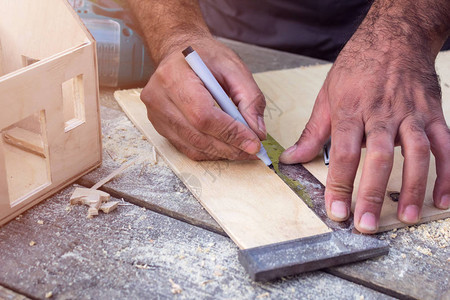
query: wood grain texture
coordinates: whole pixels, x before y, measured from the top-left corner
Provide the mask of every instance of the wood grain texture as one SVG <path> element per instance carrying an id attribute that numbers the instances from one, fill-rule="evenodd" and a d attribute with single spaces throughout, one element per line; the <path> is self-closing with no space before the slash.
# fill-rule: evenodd
<path id="1" fill-rule="evenodd" d="M 254 283 L 237 260 L 237 247 L 230 239 L 208 231 L 125 202 L 110 214 L 101 214 L 94 219 L 86 220 L 85 216 L 87 208 L 83 206 L 75 206 L 67 211 L 68 201 L 74 187 L 64 190 L 33 208 L 0 229 L 0 284 L 35 299 L 45 299 L 45 294 L 52 292 L 52 299 L 258 299 L 321 299 L 384 299 L 388 296 L 323 272 L 313 272 L 264 284 Z M 173 295 L 170 279 L 181 287 L 181 294 Z M 36 242 L 35 246 L 29 246 L 30 241 Z"/>
<path id="2" fill-rule="evenodd" d="M 21 300 L 30 299 L 20 294 L 18 294 L 4 287 L 0 286 L 0 299 L 5 300 Z"/>
<path id="3" fill-rule="evenodd" d="M 294 144 L 297 140 L 305 126 L 312 111 L 315 99 L 330 68 L 331 64 L 317 66 L 254 74 L 254 78 L 270 103 L 277 108 L 277 113 L 271 113 L 270 107 L 266 112 L 265 119 L 268 132 L 285 148 Z M 399 192 L 401 187 L 401 179 L 403 160 L 400 147 L 396 147 L 393 170 L 389 181 L 380 219 L 379 231 L 384 231 L 400 227 L 407 226 L 397 220 L 397 202 L 392 201 L 388 194 L 392 192 Z M 430 167 L 428 177 L 428 183 L 422 215 L 420 222 L 426 222 L 450 216 L 450 210 L 441 210 L 434 207 L 432 199 L 432 192 L 436 176 L 434 156 L 431 156 Z M 436 61 L 437 71 L 440 75 L 443 94 L 443 102 L 444 114 L 448 124 L 450 120 L 450 52 L 441 52 Z M 315 160 L 304 165 L 322 184 L 326 184 L 327 168 L 323 162 L 323 156 L 319 155 Z M 365 149 L 363 149 L 359 168 L 355 181 L 352 205 L 354 209 L 356 193 L 358 189 L 361 175 L 362 163 L 365 157 Z"/>
<path id="4" fill-rule="evenodd" d="M 200 162 L 192 161 L 178 151 L 163 137 L 159 135 L 147 118 L 145 105 L 140 100 L 138 90 L 116 91 L 115 97 L 123 109 L 138 128 L 150 141 L 169 165 L 202 204 L 240 248 L 244 249 L 329 232 L 330 230 L 280 178 L 260 161 L 232 162 L 228 161 Z"/>

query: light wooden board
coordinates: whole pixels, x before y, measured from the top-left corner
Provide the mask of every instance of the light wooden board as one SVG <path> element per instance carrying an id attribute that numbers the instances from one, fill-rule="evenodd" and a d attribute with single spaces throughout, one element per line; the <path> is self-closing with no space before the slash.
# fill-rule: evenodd
<path id="1" fill-rule="evenodd" d="M 173 170 L 239 247 L 243 249 L 329 232 L 330 230 L 274 172 L 268 168 L 260 161 L 234 162 L 225 161 L 205 162 L 192 161 L 173 147 L 165 138 L 159 135 L 147 118 L 145 105 L 140 101 L 139 90 L 116 91 L 115 97 L 123 109 L 138 128 L 151 142 Z"/>
<path id="2" fill-rule="evenodd" d="M 289 147 L 297 141 L 309 118 L 317 95 L 332 64 L 260 73 L 253 76 L 268 100 L 268 108 L 266 112 L 265 119 L 268 132 L 285 148 Z M 381 215 L 379 231 L 384 231 L 399 227 L 407 226 L 397 220 L 397 203 L 392 201 L 387 192 L 400 191 L 403 160 L 400 147 L 396 147 L 393 170 L 389 181 Z M 434 156 L 431 156 L 428 184 L 420 223 L 450 216 L 450 210 L 441 210 L 434 207 L 432 199 L 433 186 L 436 176 Z M 436 63 L 437 71 L 440 76 L 443 95 L 443 109 L 448 124 L 450 120 L 450 52 L 440 52 Z M 315 160 L 304 165 L 325 186 L 328 169 L 323 162 L 323 156 L 319 155 Z M 360 167 L 357 174 L 354 187 L 353 202 L 352 206 L 354 207 L 356 194 L 361 176 L 362 162 L 365 156 L 365 150 L 363 149 L 361 157 Z"/>

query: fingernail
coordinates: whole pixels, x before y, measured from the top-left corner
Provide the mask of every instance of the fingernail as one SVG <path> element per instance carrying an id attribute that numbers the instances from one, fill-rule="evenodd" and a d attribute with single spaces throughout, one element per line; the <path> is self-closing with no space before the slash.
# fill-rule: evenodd
<path id="1" fill-rule="evenodd" d="M 285 150 L 280 156 L 279 159 L 280 162 L 285 163 L 291 163 L 291 161 L 290 156 L 294 153 L 297 148 L 297 144 L 294 144 L 294 145 Z"/>
<path id="2" fill-rule="evenodd" d="M 367 212 L 362 215 L 362 216 L 359 223 L 359 227 L 369 232 L 374 232 L 376 231 L 378 226 L 376 218 L 374 214 L 370 212 Z"/>
<path id="3" fill-rule="evenodd" d="M 282 156 L 290 156 L 297 148 L 297 144 L 294 144 L 294 145 L 285 150 L 282 154 Z"/>
<path id="4" fill-rule="evenodd" d="M 445 195 L 441 198 L 440 202 L 439 207 L 443 209 L 448 209 L 450 206 L 450 195 Z"/>
<path id="5" fill-rule="evenodd" d="M 258 127 L 259 131 L 260 131 L 265 134 L 266 134 L 266 128 L 263 117 L 259 116 L 258 117 Z"/>
<path id="6" fill-rule="evenodd" d="M 348 209 L 346 203 L 342 201 L 333 201 L 331 205 L 331 213 L 334 218 L 343 220 L 347 219 L 348 215 Z"/>
<path id="7" fill-rule="evenodd" d="M 259 149 L 260 142 L 257 142 L 253 140 L 247 139 L 249 140 L 245 140 L 242 144 L 242 150 L 250 154 L 254 154 L 258 153 Z"/>
<path id="8" fill-rule="evenodd" d="M 408 223 L 417 223 L 419 218 L 419 207 L 416 205 L 408 205 L 404 210 L 402 216 L 402 221 Z"/>

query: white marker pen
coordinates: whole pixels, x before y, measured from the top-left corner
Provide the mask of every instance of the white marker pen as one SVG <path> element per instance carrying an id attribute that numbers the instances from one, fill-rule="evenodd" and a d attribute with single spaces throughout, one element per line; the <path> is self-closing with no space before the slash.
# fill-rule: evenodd
<path id="1" fill-rule="evenodd" d="M 185 59 L 192 69 L 202 81 L 206 87 L 218 104 L 222 109 L 224 111 L 234 119 L 240 122 L 249 127 L 248 124 L 240 113 L 236 106 L 228 96 L 198 54 L 190 46 L 182 52 L 185 57 Z M 267 166 L 271 166 L 272 163 L 265 149 L 261 143 L 260 151 L 256 154 Z"/>

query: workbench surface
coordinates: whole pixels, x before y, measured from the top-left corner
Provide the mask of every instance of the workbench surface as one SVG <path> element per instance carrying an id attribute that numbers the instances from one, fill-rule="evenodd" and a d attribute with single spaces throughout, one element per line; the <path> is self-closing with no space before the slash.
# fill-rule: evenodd
<path id="1" fill-rule="evenodd" d="M 237 260 L 238 249 L 161 159 L 153 165 L 153 148 L 132 124 L 113 99 L 113 90 L 103 88 L 100 92 L 104 150 L 102 166 L 82 178 L 74 184 L 0 228 L 0 299 L 46 298 L 67 299 L 150 299 L 158 298 L 217 299 L 284 299 L 385 299 L 391 297 L 429 299 L 450 299 L 449 283 L 450 265 L 449 245 L 450 241 L 450 219 L 378 234 L 378 238 L 388 240 L 391 247 L 389 255 L 363 262 L 285 278 L 269 283 L 254 283 Z M 134 160 L 135 164 L 101 188 L 122 203 L 117 210 L 109 214 L 101 214 L 93 219 L 86 219 L 87 206 L 69 206 L 70 194 L 76 186 L 90 187 L 124 163 Z M 318 63 L 318 60 L 230 41 L 222 40 L 237 52 L 253 72 L 290 68 Z M 324 188 L 317 185 L 311 193 L 322 193 Z"/>

